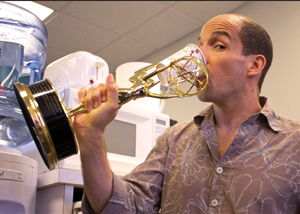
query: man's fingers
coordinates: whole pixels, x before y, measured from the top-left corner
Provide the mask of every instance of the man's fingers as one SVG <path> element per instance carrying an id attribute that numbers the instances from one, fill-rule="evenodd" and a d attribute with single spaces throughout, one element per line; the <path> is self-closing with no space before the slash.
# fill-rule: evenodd
<path id="1" fill-rule="evenodd" d="M 96 88 L 93 93 L 92 96 L 92 97 L 94 104 L 94 108 L 96 108 L 100 106 L 100 104 L 106 100 L 106 96 L 107 92 L 105 91 L 107 91 L 106 86 L 102 83 L 100 83 Z"/>
<path id="2" fill-rule="evenodd" d="M 85 87 L 81 87 L 79 91 L 78 92 L 78 98 L 80 102 L 84 102 L 85 100 L 86 95 L 87 93 L 87 89 Z"/>
<path id="3" fill-rule="evenodd" d="M 92 96 L 93 96 L 93 92 L 95 91 L 95 87 L 90 87 L 87 92 L 85 99 L 85 103 L 87 111 L 90 112 L 93 108 L 94 104 Z"/>
<path id="4" fill-rule="evenodd" d="M 118 101 L 118 87 L 116 83 L 112 74 L 109 74 L 106 79 L 106 84 L 100 83 L 96 88 L 94 87 L 90 87 L 87 91 L 85 87 L 80 88 L 79 92 L 78 93 L 78 97 L 81 102 L 85 102 L 85 105 L 88 112 L 89 112 L 94 108 L 96 108 L 100 106 L 102 102 L 109 102 L 108 104 L 113 108 L 117 109 L 119 108 Z"/>
<path id="5" fill-rule="evenodd" d="M 109 74 L 106 79 L 107 93 L 107 99 L 109 103 L 118 109 L 119 108 L 118 103 L 118 87 L 116 83 L 115 82 L 114 78 L 112 74 Z"/>

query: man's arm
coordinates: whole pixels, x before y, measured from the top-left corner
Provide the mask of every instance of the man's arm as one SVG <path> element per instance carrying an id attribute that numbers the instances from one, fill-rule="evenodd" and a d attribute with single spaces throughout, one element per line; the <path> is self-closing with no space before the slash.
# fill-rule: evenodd
<path id="1" fill-rule="evenodd" d="M 112 175 L 107 158 L 105 144 L 103 134 L 105 128 L 114 118 L 117 114 L 117 110 L 119 109 L 118 102 L 118 87 L 114 80 L 113 76 L 110 74 L 106 80 L 106 84 L 99 84 L 97 88 L 91 87 L 87 92 L 83 87 L 78 93 L 79 100 L 85 102 L 88 113 L 79 114 L 75 116 L 73 126 L 75 131 L 79 146 L 81 158 L 85 192 L 90 205 L 94 213 L 101 213 L 102 211 L 108 203 L 112 193 Z"/>
<path id="2" fill-rule="evenodd" d="M 166 152 L 168 151 L 165 135 L 159 136 L 159 141 L 155 147 L 151 151 L 145 161 L 138 166 L 131 172 L 121 178 L 114 174 L 113 175 L 113 193 L 106 207 L 102 212 L 104 214 L 119 213 L 117 214 L 126 213 L 139 213 L 152 214 L 157 213 L 160 207 L 161 200 L 162 186 L 164 175 L 167 156 Z M 92 213 L 90 204 L 85 194 L 84 193 L 82 211 L 85 213 Z"/>

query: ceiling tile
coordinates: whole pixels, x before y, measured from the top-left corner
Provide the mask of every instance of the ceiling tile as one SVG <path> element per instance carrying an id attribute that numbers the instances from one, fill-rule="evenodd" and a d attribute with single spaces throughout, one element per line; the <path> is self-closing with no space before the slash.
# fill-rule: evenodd
<path id="1" fill-rule="evenodd" d="M 179 1 L 158 1 L 169 6 L 171 6 L 175 4 L 175 3 L 179 3 Z"/>
<path id="2" fill-rule="evenodd" d="M 96 53 L 94 54 L 102 58 L 107 62 L 109 66 L 109 70 L 111 73 L 115 73 L 115 69 L 120 65 L 127 62 L 137 61 L 137 60 L 142 58 L 151 53 L 155 50 L 154 49 L 135 42 L 126 38 L 121 38 L 115 42 Z"/>
<path id="3" fill-rule="evenodd" d="M 206 22 L 215 16 L 221 14 L 231 12 L 241 6 L 248 3 L 249 2 L 243 1 L 182 1 L 177 4 L 176 4 L 172 7 L 177 10 L 200 21 L 205 22 Z"/>
<path id="4" fill-rule="evenodd" d="M 168 10 L 152 19 L 146 23 L 142 26 L 127 34 L 127 38 L 128 37 L 155 48 L 161 48 L 169 44 L 186 35 L 202 26 L 202 23 L 190 18 L 187 16 L 177 11 L 172 9 L 168 9 Z"/>
<path id="5" fill-rule="evenodd" d="M 103 27 L 117 33 L 123 34 L 128 32 L 140 25 L 144 22 L 148 20 L 167 7 L 163 4 L 158 2 L 152 1 L 74 1 L 65 8 L 64 7 L 63 12 L 79 18 L 101 27 Z"/>
<path id="6" fill-rule="evenodd" d="M 33 1 L 39 4 L 43 5 L 52 9 L 56 12 L 58 11 L 66 5 L 72 2 L 70 1 Z"/>
<path id="7" fill-rule="evenodd" d="M 48 32 L 48 46 L 52 48 L 56 48 L 59 50 L 68 52 L 83 51 L 94 52 L 107 45 L 119 37 L 115 34 L 102 29 L 72 17 L 60 13 L 46 25 Z"/>

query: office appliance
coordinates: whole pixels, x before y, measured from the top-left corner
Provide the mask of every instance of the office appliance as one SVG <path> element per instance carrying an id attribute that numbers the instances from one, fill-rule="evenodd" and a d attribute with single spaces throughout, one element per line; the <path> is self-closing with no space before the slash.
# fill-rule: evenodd
<path id="1" fill-rule="evenodd" d="M 21 152 L 16 149 L 10 148 L 11 147 L 0 146 L 0 187 L 1 191 L 0 196 L 0 214 L 12 213 L 16 214 L 35 213 L 36 198 L 37 178 L 37 162 L 32 159 L 22 155 Z"/>
<path id="2" fill-rule="evenodd" d="M 127 174 L 139 164 L 143 162 L 154 145 L 157 137 L 160 136 L 169 125 L 170 117 L 162 113 L 156 112 L 135 106 L 125 105 L 120 108 L 116 117 L 106 128 L 104 136 L 106 142 L 107 156 L 111 168 L 116 174 L 121 176 Z M 78 154 L 59 161 L 59 168 L 81 170 L 80 154 Z"/>
<path id="3" fill-rule="evenodd" d="M 107 62 L 103 59 L 97 56 L 85 51 L 77 51 L 59 59 L 49 64 L 45 70 L 43 79 L 49 79 L 61 97 L 64 99 L 64 90 L 71 87 L 89 87 L 93 86 L 96 87 L 100 83 L 104 83 L 109 72 L 109 68 Z"/>
<path id="4" fill-rule="evenodd" d="M 20 214 L 31 213 L 35 213 L 37 181 L 37 163 L 35 160 L 25 156 L 19 151 L 19 148 L 32 142 L 32 138 L 20 108 L 13 89 L 13 83 L 27 77 L 29 83 L 40 80 L 40 73 L 45 61 L 46 54 L 45 47 L 47 43 L 47 31 L 43 23 L 32 13 L 18 6 L 1 1 L 0 4 L 0 78 L 1 85 L 0 90 L 0 190 L 0 213 L 15 213 Z"/>

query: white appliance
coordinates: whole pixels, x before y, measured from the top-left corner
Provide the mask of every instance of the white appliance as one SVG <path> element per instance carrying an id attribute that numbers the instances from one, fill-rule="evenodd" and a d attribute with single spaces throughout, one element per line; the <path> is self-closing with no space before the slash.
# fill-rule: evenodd
<path id="1" fill-rule="evenodd" d="M 128 105 L 124 104 L 120 109 L 116 117 L 106 128 L 104 135 L 106 143 L 108 161 L 113 172 L 121 176 L 128 173 L 139 164 L 143 162 L 154 145 L 157 137 L 162 134 L 167 127 L 169 127 L 169 116 L 164 114 L 148 110 L 140 107 Z M 59 162 L 59 168 L 81 170 L 80 154 L 74 155 Z"/>
<path id="2" fill-rule="evenodd" d="M 0 191 L 5 194 L 0 194 L 0 214 L 6 214 L 10 213 L 14 214 L 35 213 L 36 194 L 37 182 L 37 162 L 34 160 L 25 156 L 22 156 L 22 153 L 16 149 L 8 147 L 2 147 L 0 153 Z"/>
<path id="3" fill-rule="evenodd" d="M 88 88 L 92 86 L 96 87 L 100 83 L 104 83 L 109 72 L 108 64 L 101 58 L 88 52 L 82 51 L 77 52 L 73 53 L 66 56 L 53 62 L 46 67 L 44 74 L 44 79 L 46 78 L 50 80 L 57 91 L 62 93 L 59 94 L 63 100 L 64 96 L 64 90 L 73 87 L 77 88 L 84 87 Z"/>

